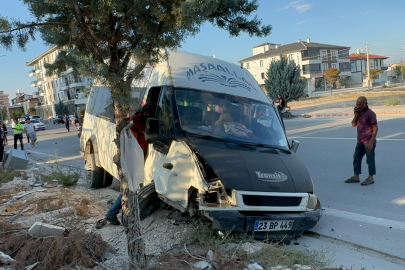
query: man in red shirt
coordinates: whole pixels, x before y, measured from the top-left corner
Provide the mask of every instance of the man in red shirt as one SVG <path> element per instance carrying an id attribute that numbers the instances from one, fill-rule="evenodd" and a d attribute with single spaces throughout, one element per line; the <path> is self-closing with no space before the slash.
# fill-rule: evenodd
<path id="1" fill-rule="evenodd" d="M 352 126 L 355 127 L 357 126 L 357 142 L 355 150 L 353 157 L 353 163 L 354 175 L 345 181 L 347 183 L 353 183 L 360 182 L 361 166 L 363 156 L 366 155 L 366 159 L 368 166 L 369 175 L 360 185 L 367 185 L 374 184 L 374 175 L 376 174 L 375 159 L 376 137 L 378 130 L 376 114 L 368 107 L 367 99 L 363 96 L 360 96 L 356 102 L 356 106 L 354 109 L 354 117 L 352 121 Z"/>

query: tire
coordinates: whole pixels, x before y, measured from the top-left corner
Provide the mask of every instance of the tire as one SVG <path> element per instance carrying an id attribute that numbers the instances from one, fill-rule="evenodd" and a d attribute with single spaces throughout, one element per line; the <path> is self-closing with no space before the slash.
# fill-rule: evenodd
<path id="1" fill-rule="evenodd" d="M 284 117 L 282 118 L 291 119 L 292 118 L 292 114 L 289 112 L 285 112 L 282 116 Z"/>
<path id="2" fill-rule="evenodd" d="M 101 168 L 96 166 L 94 153 L 89 153 L 85 161 L 85 168 L 86 180 L 90 188 L 94 188 L 97 189 L 102 187 L 103 178 L 101 172 Z"/>
<path id="3" fill-rule="evenodd" d="M 151 183 L 139 189 L 138 194 L 138 199 L 140 212 L 140 216 L 141 220 L 142 220 L 151 214 L 157 207 L 160 203 L 161 201 L 159 198 L 155 189 L 155 184 Z"/>

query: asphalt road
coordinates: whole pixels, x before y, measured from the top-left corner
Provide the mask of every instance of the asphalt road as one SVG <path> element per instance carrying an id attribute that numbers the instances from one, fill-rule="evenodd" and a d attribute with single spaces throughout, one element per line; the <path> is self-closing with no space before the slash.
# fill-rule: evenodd
<path id="1" fill-rule="evenodd" d="M 32 148 L 30 144 L 27 141 L 26 135 L 24 133 L 24 148 L 28 154 L 34 156 L 38 159 L 54 162 L 56 161 L 63 165 L 77 167 L 82 169 L 84 166 L 84 161 L 80 154 L 80 143 L 77 134 L 76 128 L 70 125 L 70 132 L 67 131 L 64 124 L 60 124 L 46 123 L 46 130 L 36 131 L 37 139 L 36 148 Z M 13 138 L 11 126 L 7 126 L 10 134 L 8 136 L 8 146 L 5 150 L 9 149 L 13 147 Z M 17 143 L 18 150 L 20 148 L 19 141 Z"/>
<path id="2" fill-rule="evenodd" d="M 300 145 L 297 153 L 310 172 L 315 188 L 315 193 L 320 200 L 324 209 L 324 214 L 320 222 L 312 231 L 322 236 L 326 241 L 338 239 L 338 244 L 348 244 L 354 249 L 364 250 L 361 255 L 366 266 L 376 269 L 405 269 L 405 249 L 403 243 L 405 239 L 405 178 L 402 166 L 404 167 L 405 117 L 391 116 L 378 117 L 379 132 L 377 137 L 376 156 L 377 173 L 374 185 L 362 186 L 358 183 L 347 184 L 343 181 L 353 175 L 352 158 L 356 141 L 356 128 L 351 127 L 351 117 L 305 118 L 296 118 L 285 121 L 288 138 L 300 141 Z M 363 162 L 361 180 L 365 179 L 368 174 L 367 165 L 364 158 Z M 366 252 L 373 253 L 369 261 L 364 258 Z M 366 264 L 379 257 L 380 255 L 381 260 L 370 265 Z M 392 265 L 385 265 L 386 261 L 396 263 Z"/>

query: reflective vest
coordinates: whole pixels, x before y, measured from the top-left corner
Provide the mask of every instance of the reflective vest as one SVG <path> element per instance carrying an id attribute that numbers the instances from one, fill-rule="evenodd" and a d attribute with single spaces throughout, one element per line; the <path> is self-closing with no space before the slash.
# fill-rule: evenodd
<path id="1" fill-rule="evenodd" d="M 13 128 L 14 135 L 15 134 L 20 134 L 22 133 L 24 128 L 23 127 L 21 123 L 16 123 Z"/>

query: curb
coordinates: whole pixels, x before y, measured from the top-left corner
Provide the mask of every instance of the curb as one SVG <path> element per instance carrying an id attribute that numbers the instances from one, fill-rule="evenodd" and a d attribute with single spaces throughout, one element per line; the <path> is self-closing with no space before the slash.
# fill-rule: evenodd
<path id="1" fill-rule="evenodd" d="M 307 113 L 309 114 L 293 115 L 294 119 L 295 117 L 299 117 L 308 118 L 308 116 L 311 117 L 322 117 L 341 116 L 354 116 L 354 113 L 327 113 L 315 114 Z M 398 111 L 394 112 L 375 112 L 377 116 L 378 115 L 405 115 L 405 111 Z"/>

